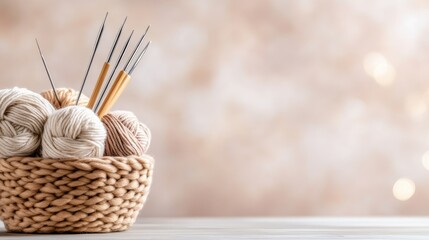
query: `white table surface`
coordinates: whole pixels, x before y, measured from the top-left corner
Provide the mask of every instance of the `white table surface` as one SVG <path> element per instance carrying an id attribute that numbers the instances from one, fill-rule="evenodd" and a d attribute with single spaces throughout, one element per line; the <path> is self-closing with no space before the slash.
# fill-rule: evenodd
<path id="1" fill-rule="evenodd" d="M 6 233 L 3 224 L 0 224 L 0 239 L 105 239 L 218 239 L 429 239 L 429 218 L 418 218 L 414 217 L 406 218 L 319 218 L 145 218 L 141 219 L 128 231 L 117 233 L 91 234 L 20 234 Z"/>

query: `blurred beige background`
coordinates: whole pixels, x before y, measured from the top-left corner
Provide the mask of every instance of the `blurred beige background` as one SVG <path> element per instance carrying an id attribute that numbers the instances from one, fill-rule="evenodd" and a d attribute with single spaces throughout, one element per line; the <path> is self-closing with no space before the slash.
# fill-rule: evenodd
<path id="1" fill-rule="evenodd" d="M 152 192 L 141 216 L 272 216 L 295 215 L 428 215 L 429 193 L 429 158 L 429 108 L 429 1 L 281 1 L 202 1 L 23 1 L 1 0 L 0 5 L 0 88 L 21 86 L 38 92 L 50 88 L 33 38 L 38 38 L 57 86 L 78 89 L 87 66 L 97 32 L 106 11 L 110 12 L 105 32 L 84 93 L 90 93 L 117 31 L 124 17 L 129 16 L 124 34 L 128 35 L 133 27 L 139 36 L 152 23 L 149 37 L 153 44 L 135 73 L 133 80 L 115 108 L 133 111 L 151 128 L 154 137 L 149 153 L 157 159 Z"/>

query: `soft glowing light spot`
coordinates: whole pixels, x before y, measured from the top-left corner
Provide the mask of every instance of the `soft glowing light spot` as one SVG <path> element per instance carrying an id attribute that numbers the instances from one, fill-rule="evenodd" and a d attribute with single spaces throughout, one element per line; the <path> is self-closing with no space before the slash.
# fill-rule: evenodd
<path id="1" fill-rule="evenodd" d="M 429 151 L 427 151 L 422 157 L 422 165 L 423 165 L 425 169 L 429 170 Z"/>
<path id="2" fill-rule="evenodd" d="M 415 191 L 415 184 L 412 180 L 405 178 L 401 178 L 397 180 L 393 186 L 393 194 L 396 199 L 402 201 L 406 201 L 408 200 L 414 195 Z"/>
<path id="3" fill-rule="evenodd" d="M 391 85 L 394 81 L 395 75 L 395 71 L 393 67 L 382 54 L 378 53 L 370 53 L 365 56 L 364 61 L 364 68 L 367 74 L 374 78 L 374 79 L 379 85 L 383 86 L 387 86 Z"/>
<path id="4" fill-rule="evenodd" d="M 408 97 L 406 101 L 406 107 L 411 117 L 418 119 L 422 116 L 427 112 L 428 108 L 425 97 L 415 96 L 414 95 L 409 97 Z"/>

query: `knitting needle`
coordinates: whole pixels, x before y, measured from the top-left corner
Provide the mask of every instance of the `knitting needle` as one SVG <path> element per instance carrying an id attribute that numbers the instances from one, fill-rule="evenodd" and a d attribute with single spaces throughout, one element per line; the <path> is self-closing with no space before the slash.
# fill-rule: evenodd
<path id="1" fill-rule="evenodd" d="M 102 34 L 104 30 L 105 23 L 108 15 L 108 11 L 105 16 L 104 20 L 100 29 L 98 33 L 93 51 L 86 73 L 82 84 L 77 98 L 76 105 L 78 105 L 80 97 L 82 93 L 88 75 L 93 61 L 94 57 L 99 45 Z"/>
<path id="2" fill-rule="evenodd" d="M 94 112 L 96 112 L 99 106 L 101 101 L 102 101 L 108 87 L 118 66 L 121 61 L 128 46 L 131 38 L 134 32 L 134 29 L 131 33 L 124 46 L 114 67 L 110 75 L 108 80 L 105 85 L 101 95 L 94 109 Z"/>
<path id="3" fill-rule="evenodd" d="M 106 98 L 106 99 L 101 106 L 99 113 L 105 112 L 104 111 L 104 110 L 109 101 L 114 95 L 118 89 L 120 85 L 119 85 L 122 80 L 128 75 L 126 71 L 132 59 L 133 59 L 141 45 L 150 27 L 150 24 L 146 29 L 132 53 L 130 57 L 124 66 L 124 67 L 119 73 Z"/>
<path id="4" fill-rule="evenodd" d="M 122 32 L 124 26 L 127 20 L 127 16 L 123 23 L 116 36 L 113 44 L 107 59 L 103 66 L 95 86 L 92 93 L 89 101 L 87 105 L 88 108 L 92 109 L 94 105 L 105 78 L 110 67 L 110 62 L 115 49 Z"/>
<path id="5" fill-rule="evenodd" d="M 143 50 L 140 54 L 138 58 L 134 64 L 131 68 L 129 72 L 129 75 L 131 75 L 141 60 L 142 58 L 145 54 L 147 50 L 147 49 L 151 43 L 151 41 L 149 41 Z"/>
<path id="6" fill-rule="evenodd" d="M 37 39 L 36 37 L 36 42 L 39 52 L 41 58 L 45 69 L 49 79 L 54 94 L 56 99 L 57 100 L 59 105 L 61 105 L 59 98 L 57 94 L 56 89 L 53 82 L 49 71 L 43 55 Z"/>
<path id="7" fill-rule="evenodd" d="M 152 41 L 148 42 L 131 68 L 128 74 L 126 72 L 126 75 L 120 79 L 120 80 L 113 90 L 113 92 L 112 97 L 107 99 L 103 104 L 103 105 L 98 114 L 98 115 L 101 119 L 111 108 L 115 103 L 126 87 L 131 79 L 131 75 L 142 58 L 145 54 L 148 48 L 151 43 L 151 42 Z"/>
<path id="8" fill-rule="evenodd" d="M 119 84 L 122 80 L 124 78 L 129 74 L 126 71 L 131 61 L 137 53 L 150 27 L 150 25 L 149 25 L 142 36 L 139 41 L 128 60 L 124 66 L 124 68 L 120 71 L 111 88 L 110 89 L 105 101 L 104 100 L 99 111 L 100 113 L 102 108 L 103 109 L 105 108 L 109 98 L 110 99 L 111 99 L 117 90 L 119 86 Z"/>
<path id="9" fill-rule="evenodd" d="M 141 45 L 145 37 L 151 26 L 152 25 L 148 25 L 148 26 L 145 31 L 138 43 L 133 51 L 132 55 L 130 57 L 125 65 L 123 69 L 123 71 L 127 71 L 126 70 L 129 65 L 131 61 L 134 57 Z"/>

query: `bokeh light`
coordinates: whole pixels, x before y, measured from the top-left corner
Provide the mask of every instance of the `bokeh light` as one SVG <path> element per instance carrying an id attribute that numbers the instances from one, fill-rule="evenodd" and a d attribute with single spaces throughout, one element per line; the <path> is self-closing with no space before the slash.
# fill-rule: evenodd
<path id="1" fill-rule="evenodd" d="M 423 165 L 425 169 L 429 170 L 429 151 L 427 151 L 427 152 L 423 154 L 422 159 L 422 165 Z"/>
<path id="2" fill-rule="evenodd" d="M 395 183 L 393 187 L 393 194 L 396 199 L 402 201 L 406 201 L 408 200 L 414 195 L 415 191 L 415 184 L 412 180 L 405 178 L 399 178 Z"/>
<path id="3" fill-rule="evenodd" d="M 383 86 L 387 86 L 391 85 L 394 81 L 395 75 L 395 71 L 393 67 L 382 54 L 373 52 L 366 55 L 364 59 L 364 66 L 365 72 L 375 80 L 379 85 Z"/>

